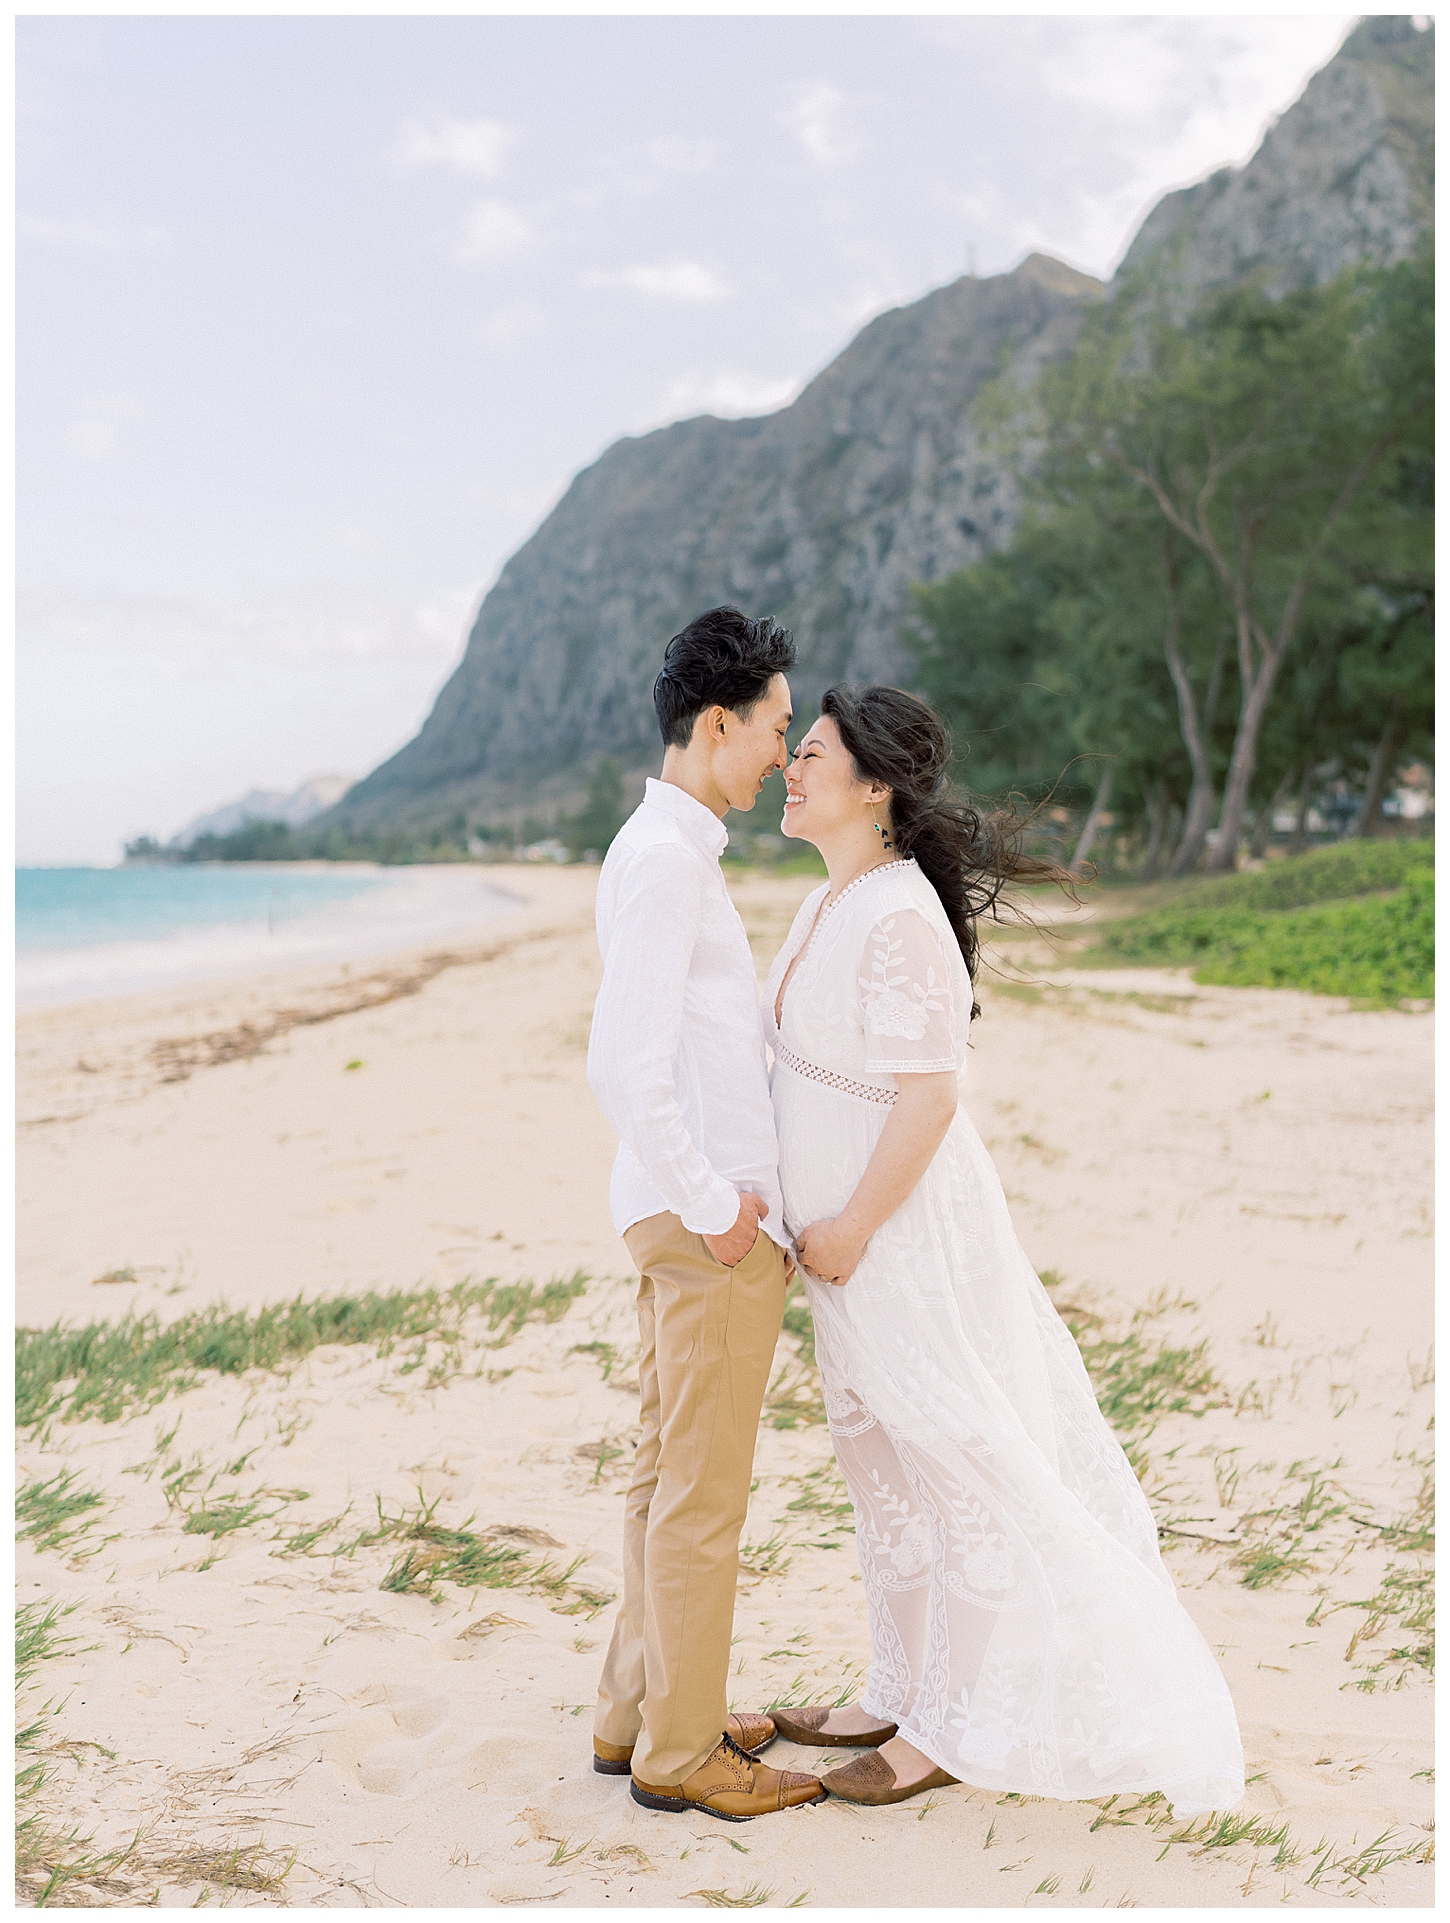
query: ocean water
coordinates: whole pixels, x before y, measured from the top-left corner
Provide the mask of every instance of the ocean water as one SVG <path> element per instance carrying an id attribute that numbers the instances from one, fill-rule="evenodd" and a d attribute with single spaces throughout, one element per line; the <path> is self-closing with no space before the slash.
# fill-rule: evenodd
<path id="1" fill-rule="evenodd" d="M 371 864 L 247 863 L 96 869 L 79 868 L 19 869 L 16 878 L 17 1001 L 23 1006 L 77 1003 L 183 984 L 329 962 L 352 961 L 450 938 L 520 905 L 520 901 L 464 865 L 383 869 Z"/>
<path id="2" fill-rule="evenodd" d="M 272 927 L 348 899 L 381 883 L 380 875 L 360 867 L 337 873 L 283 868 L 276 864 L 180 864 L 129 868 L 21 868 L 16 873 L 16 951 L 72 949 L 121 941 L 156 939 L 220 925 L 254 924 Z"/>

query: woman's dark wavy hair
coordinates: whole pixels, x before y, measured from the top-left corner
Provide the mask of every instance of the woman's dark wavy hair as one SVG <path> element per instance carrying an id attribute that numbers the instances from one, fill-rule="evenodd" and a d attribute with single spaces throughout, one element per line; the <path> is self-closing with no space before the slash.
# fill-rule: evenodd
<path id="1" fill-rule="evenodd" d="M 950 731 L 921 698 L 889 686 L 848 687 L 836 684 L 821 697 L 821 712 L 834 721 L 859 778 L 878 781 L 892 790 L 890 809 L 895 854 L 913 857 L 938 894 L 974 981 L 980 953 L 976 922 L 983 914 L 1001 920 L 1000 897 L 1007 882 L 1055 882 L 1070 890 L 1073 879 L 1067 868 L 1024 852 L 1023 843 L 1034 818 L 1011 807 L 985 813 L 951 790 L 945 774 L 953 752 Z M 973 999 L 973 1020 L 981 1012 Z"/>

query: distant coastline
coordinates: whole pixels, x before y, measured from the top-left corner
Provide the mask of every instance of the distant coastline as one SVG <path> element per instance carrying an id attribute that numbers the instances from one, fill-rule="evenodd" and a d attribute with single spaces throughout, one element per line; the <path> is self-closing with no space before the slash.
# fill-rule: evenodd
<path id="1" fill-rule="evenodd" d="M 242 864 L 132 864 L 116 868 L 22 868 L 16 874 L 17 1004 L 23 1008 L 73 1005 L 164 988 L 315 964 L 359 960 L 454 937 L 516 908 L 522 899 L 472 867 L 423 865 L 389 870 L 365 863 L 246 863 Z"/>

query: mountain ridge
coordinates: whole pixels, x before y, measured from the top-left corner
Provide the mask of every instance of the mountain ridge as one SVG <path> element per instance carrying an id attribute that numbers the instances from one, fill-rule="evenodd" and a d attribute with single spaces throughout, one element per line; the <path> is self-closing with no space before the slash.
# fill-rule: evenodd
<path id="1" fill-rule="evenodd" d="M 480 607 L 463 656 L 416 737 L 352 788 L 323 821 L 352 829 L 425 826 L 457 813 L 500 813 L 528 797 L 582 783 L 584 764 L 603 751 L 635 768 L 659 754 L 648 695 L 666 639 L 699 609 L 728 600 L 792 626 L 801 656 L 792 683 L 804 712 L 832 679 L 898 679 L 908 589 L 979 560 L 1009 539 L 1018 506 L 1010 474 L 983 443 L 970 414 L 974 398 L 1009 353 L 1021 377 L 1069 350 L 1086 307 L 1105 293 L 1104 284 L 1046 255 L 1031 254 L 1007 275 L 962 278 L 872 319 L 786 408 L 738 421 L 702 415 L 616 442 L 572 480 L 561 501 L 506 564 Z M 1122 287 L 1151 268 L 1176 283 L 1185 300 L 1254 273 L 1277 290 L 1329 278 L 1350 260 L 1403 258 L 1432 210 L 1433 27 L 1421 33 L 1406 15 L 1364 18 L 1266 132 L 1249 161 L 1162 196 L 1144 218 L 1112 283 Z"/>
<path id="2" fill-rule="evenodd" d="M 223 804 L 192 819 L 166 844 L 169 849 L 184 850 L 202 835 L 226 836 L 254 821 L 280 821 L 293 828 L 309 824 L 333 806 L 355 785 L 354 777 L 331 774 L 311 776 L 291 791 L 252 790 L 234 802 Z"/>

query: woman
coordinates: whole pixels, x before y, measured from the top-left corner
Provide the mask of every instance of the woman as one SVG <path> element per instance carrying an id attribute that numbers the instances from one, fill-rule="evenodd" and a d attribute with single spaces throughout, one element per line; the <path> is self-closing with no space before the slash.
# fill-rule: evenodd
<path id="1" fill-rule="evenodd" d="M 890 1803 L 946 1782 L 1068 1798 L 1161 1790 L 1182 1817 L 1235 1805 L 1243 1793 L 1243 1758 L 1228 1687 L 1161 1564 L 1153 1517 L 1128 1461 L 1100 1413 L 1078 1351 L 1016 1239 L 996 1170 L 958 1097 L 977 955 L 976 920 L 1010 879 L 1066 881 L 1064 871 L 1025 857 L 1015 816 L 984 817 L 948 796 L 949 735 L 926 704 L 893 688 L 831 689 L 788 770 L 783 833 L 818 846 L 830 879 L 806 899 L 770 974 L 764 1002 L 785 1209 L 812 1306 L 828 1419 L 852 1500 L 872 1631 L 873 1663 L 860 1700 L 844 1709 L 771 1711 L 782 1733 L 808 1743 L 862 1747 L 868 1753 L 825 1776 L 828 1789 L 857 1803 Z"/>

